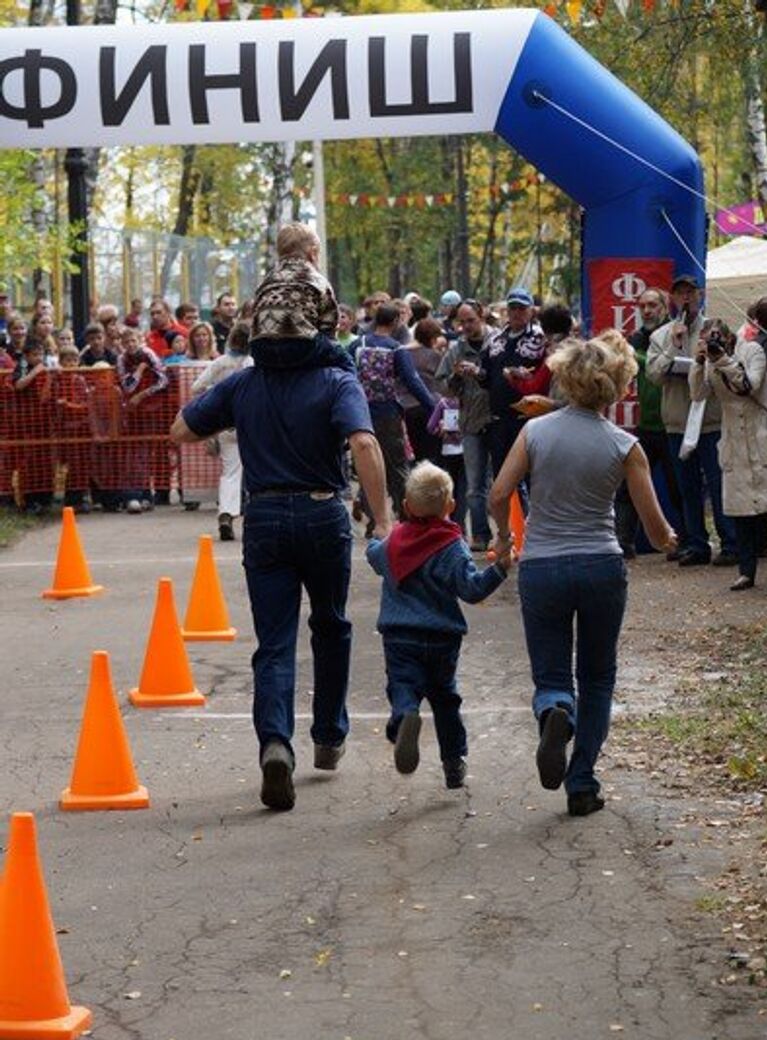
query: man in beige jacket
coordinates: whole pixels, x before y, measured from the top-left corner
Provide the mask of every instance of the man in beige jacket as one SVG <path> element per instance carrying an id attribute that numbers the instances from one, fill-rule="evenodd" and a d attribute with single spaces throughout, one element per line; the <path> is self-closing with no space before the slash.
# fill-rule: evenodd
<path id="1" fill-rule="evenodd" d="M 703 321 L 701 310 L 702 290 L 694 275 L 680 275 L 671 284 L 671 300 L 675 319 L 658 329 L 651 337 L 647 354 L 646 373 L 649 380 L 662 388 L 661 414 L 669 441 L 678 484 L 682 498 L 687 540 L 679 559 L 680 566 L 692 566 L 700 564 L 733 565 L 737 563 L 734 524 L 722 511 L 722 477 L 717 455 L 717 447 L 721 431 L 721 407 L 713 398 L 707 402 L 697 446 L 685 460 L 679 457 L 690 405 L 688 373 L 693 361 Z M 704 487 L 710 496 L 721 550 L 713 559 L 704 517 Z"/>

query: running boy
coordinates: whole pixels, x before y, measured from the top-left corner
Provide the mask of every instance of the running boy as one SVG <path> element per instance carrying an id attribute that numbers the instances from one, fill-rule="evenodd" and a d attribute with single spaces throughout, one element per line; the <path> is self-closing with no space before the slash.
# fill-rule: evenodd
<path id="1" fill-rule="evenodd" d="M 468 626 L 457 600 L 476 604 L 491 594 L 505 579 L 512 559 L 508 553 L 482 572 L 476 568 L 458 525 L 448 519 L 455 506 L 451 475 L 429 462 L 422 462 L 411 471 L 405 489 L 405 509 L 408 519 L 395 525 L 387 540 L 371 540 L 367 550 L 368 563 L 384 578 L 378 626 L 383 638 L 391 716 L 386 729 L 388 739 L 394 743 L 394 762 L 399 773 L 412 774 L 419 764 L 420 703 L 424 696 L 431 704 L 447 788 L 462 788 L 466 772 L 467 738 L 460 712 L 461 699 L 457 691 L 456 673 L 463 636 Z"/>

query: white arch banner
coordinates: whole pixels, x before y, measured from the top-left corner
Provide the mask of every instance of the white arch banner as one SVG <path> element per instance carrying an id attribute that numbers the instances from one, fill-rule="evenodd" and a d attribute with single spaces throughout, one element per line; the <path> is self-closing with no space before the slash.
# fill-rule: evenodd
<path id="1" fill-rule="evenodd" d="M 511 9 L 488 11 L 239 22 L 57 28 L 5 29 L 0 34 L 0 148 L 212 143 L 452 134 L 491 131 L 538 11 Z"/>

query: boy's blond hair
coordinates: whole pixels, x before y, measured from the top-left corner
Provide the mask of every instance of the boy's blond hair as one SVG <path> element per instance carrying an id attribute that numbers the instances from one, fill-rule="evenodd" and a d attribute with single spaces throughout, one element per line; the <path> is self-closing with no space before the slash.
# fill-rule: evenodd
<path id="1" fill-rule="evenodd" d="M 418 464 L 411 472 L 406 482 L 405 491 L 406 504 L 410 513 L 414 516 L 421 517 L 442 516 L 453 495 L 453 480 L 448 473 L 430 462 L 425 461 Z"/>
<path id="2" fill-rule="evenodd" d="M 79 355 L 80 353 L 76 346 L 72 345 L 65 345 L 59 348 L 59 359 L 70 357 L 76 357 L 79 361 Z"/>
<path id="3" fill-rule="evenodd" d="M 307 259 L 311 251 L 320 245 L 319 239 L 315 232 L 306 225 L 299 222 L 293 222 L 280 227 L 277 238 L 277 254 L 279 259 L 285 259 L 293 257 Z"/>

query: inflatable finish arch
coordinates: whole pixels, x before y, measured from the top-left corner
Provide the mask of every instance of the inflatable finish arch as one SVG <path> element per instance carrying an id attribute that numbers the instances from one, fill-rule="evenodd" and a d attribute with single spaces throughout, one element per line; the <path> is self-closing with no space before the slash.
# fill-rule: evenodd
<path id="1" fill-rule="evenodd" d="M 696 154 L 683 139 L 544 14 L 531 9 L 291 20 L 3 30 L 0 36 L 0 147 L 18 148 L 327 139 L 496 132 L 585 209 L 582 276 L 584 312 L 598 326 L 612 324 L 631 329 L 637 296 L 645 284 L 670 282 L 672 275 L 704 261 L 705 237 L 702 169 Z"/>

